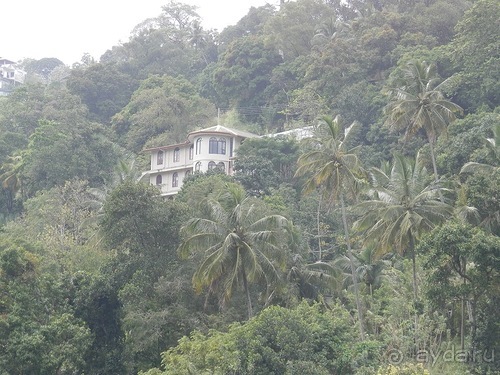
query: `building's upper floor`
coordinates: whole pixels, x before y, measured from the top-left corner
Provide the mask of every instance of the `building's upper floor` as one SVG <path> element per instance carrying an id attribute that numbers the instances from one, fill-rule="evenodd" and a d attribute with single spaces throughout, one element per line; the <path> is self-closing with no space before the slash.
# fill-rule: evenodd
<path id="1" fill-rule="evenodd" d="M 144 151 L 150 152 L 150 170 L 143 173 L 141 179 L 148 181 L 153 185 L 159 186 L 163 195 L 167 196 L 176 194 L 182 186 L 183 179 L 192 172 L 206 172 L 212 169 L 219 169 L 230 175 L 233 173 L 233 160 L 241 143 L 248 138 L 257 138 L 255 134 L 218 125 L 189 133 L 186 141 L 182 143 L 148 149 Z"/>

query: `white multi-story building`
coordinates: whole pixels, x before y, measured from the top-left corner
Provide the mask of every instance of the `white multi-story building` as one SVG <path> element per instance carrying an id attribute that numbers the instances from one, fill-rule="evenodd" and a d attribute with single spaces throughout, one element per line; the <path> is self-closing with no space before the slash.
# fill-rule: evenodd
<path id="1" fill-rule="evenodd" d="M 204 172 L 214 169 L 219 169 L 230 175 L 233 175 L 233 161 L 239 146 L 247 138 L 259 138 L 255 134 L 218 125 L 204 129 L 195 131 L 188 134 L 188 139 L 182 143 L 148 149 L 144 151 L 150 152 L 151 160 L 150 170 L 143 173 L 141 179 L 159 187 L 163 196 L 171 196 L 177 194 L 181 188 L 185 177 L 196 171 Z"/>
<path id="2" fill-rule="evenodd" d="M 6 94 L 13 89 L 12 88 L 25 82 L 26 73 L 22 70 L 17 67 L 16 63 L 10 60 L 0 57 L 0 93 Z"/>

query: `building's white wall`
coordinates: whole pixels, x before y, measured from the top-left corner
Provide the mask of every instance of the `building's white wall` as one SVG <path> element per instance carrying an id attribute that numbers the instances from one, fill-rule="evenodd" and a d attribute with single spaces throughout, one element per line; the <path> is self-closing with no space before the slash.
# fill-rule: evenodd
<path id="1" fill-rule="evenodd" d="M 243 138 L 242 137 L 228 136 L 222 136 L 216 135 L 216 139 L 225 139 L 226 143 L 226 154 L 213 154 L 209 153 L 210 149 L 209 146 L 210 138 L 215 135 L 203 135 L 194 138 L 195 152 L 193 163 L 193 169 L 197 161 L 201 162 L 201 167 L 200 171 L 205 172 L 208 170 L 208 166 L 210 161 L 214 161 L 216 164 L 220 162 L 224 162 L 225 166 L 225 173 L 231 173 L 233 169 L 230 169 L 229 164 L 233 157 L 235 156 L 237 148 L 239 147 Z M 202 140 L 201 152 L 197 154 L 196 151 L 196 142 L 200 137 Z M 231 154 L 231 143 L 233 148 L 232 157 Z"/>
<path id="2" fill-rule="evenodd" d="M 179 162 L 174 162 L 174 154 L 175 148 L 163 150 L 163 162 L 158 165 L 158 150 L 151 151 L 151 165 L 150 167 L 152 171 L 174 168 L 191 167 L 194 161 L 189 159 L 189 145 L 185 146 L 179 146 Z"/>
<path id="3" fill-rule="evenodd" d="M 236 156 L 237 151 L 245 137 L 237 135 L 231 135 L 226 132 L 207 131 L 208 132 L 190 136 L 189 139 L 190 143 L 179 145 L 180 157 L 178 162 L 174 162 L 174 154 L 175 146 L 171 146 L 163 150 L 163 162 L 158 165 L 158 149 L 151 151 L 151 169 L 149 173 L 149 180 L 152 185 L 156 185 L 156 175 L 162 174 L 162 183 L 159 187 L 161 190 L 161 194 L 166 196 L 176 194 L 182 187 L 186 171 L 196 172 L 196 164 L 200 163 L 199 172 L 207 172 L 209 167 L 209 162 L 214 162 L 217 169 L 219 162 L 224 162 L 224 171 L 227 175 L 233 173 L 232 159 Z M 224 139 L 226 143 L 225 154 L 210 154 L 210 138 L 215 137 L 217 140 Z M 178 187 L 172 187 L 172 176 L 174 172 L 178 172 Z M 197 153 L 197 140 L 201 138 L 201 150 Z M 189 158 L 191 145 L 193 145 L 193 159 Z"/>
<path id="4" fill-rule="evenodd" d="M 150 176 L 150 184 L 159 188 L 162 195 L 172 195 L 178 193 L 181 188 L 182 188 L 183 182 L 186 176 L 186 172 L 189 171 L 192 173 L 192 169 L 181 169 L 179 170 L 169 171 L 165 171 L 157 173 L 152 173 Z M 178 186 L 176 187 L 172 186 L 173 178 L 174 173 L 178 173 Z M 162 181 L 161 185 L 156 185 L 156 179 L 159 174 L 162 176 Z"/>

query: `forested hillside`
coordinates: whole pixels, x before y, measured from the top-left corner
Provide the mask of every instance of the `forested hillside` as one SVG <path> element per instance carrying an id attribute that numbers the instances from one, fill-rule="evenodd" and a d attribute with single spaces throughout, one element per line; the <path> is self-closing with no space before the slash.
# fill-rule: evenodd
<path id="1" fill-rule="evenodd" d="M 337 374 L 341 375 L 500 374 L 500 39 L 499 35 L 500 3 L 495 0 L 293 0 L 252 9 L 237 23 L 220 32 L 204 29 L 194 7 L 171 0 L 157 17 L 135 26 L 128 42 L 112 47 L 100 58 L 84 55 L 81 62 L 69 68 L 54 57 L 20 63 L 27 74 L 26 82 L 0 101 L 0 375 L 71 374 Z M 246 140 L 237 151 L 234 177 L 215 172 L 190 175 L 175 199 L 161 198 L 158 188 L 138 182 L 139 175 L 149 168 L 149 156 L 142 150 L 184 141 L 189 132 L 218 124 L 264 135 L 313 125 L 314 135 L 301 141 L 273 136 Z"/>

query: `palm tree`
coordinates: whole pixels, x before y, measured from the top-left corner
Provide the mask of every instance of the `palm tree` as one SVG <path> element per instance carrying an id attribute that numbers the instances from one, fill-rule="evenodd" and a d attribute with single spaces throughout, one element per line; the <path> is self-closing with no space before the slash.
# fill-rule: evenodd
<path id="1" fill-rule="evenodd" d="M 489 164 L 473 162 L 469 162 L 464 165 L 461 169 L 460 174 L 465 174 L 479 172 L 489 173 L 493 173 L 499 169 L 500 167 L 500 123 L 496 123 L 492 128 L 494 137 L 492 138 L 484 138 L 485 143 L 488 153 L 492 160 L 493 160 L 494 164 Z"/>
<path id="2" fill-rule="evenodd" d="M 16 154 L 8 157 L 6 162 L 0 167 L 0 179 L 2 188 L 5 189 L 8 194 L 8 200 L 7 205 L 10 212 L 13 208 L 13 201 L 19 192 L 22 198 L 23 196 L 22 170 L 24 165 L 23 160 L 22 154 Z"/>
<path id="3" fill-rule="evenodd" d="M 373 291 L 374 287 L 379 287 L 381 284 L 383 276 L 383 272 L 387 265 L 388 265 L 388 261 L 383 259 L 377 258 L 375 250 L 373 247 L 365 247 L 359 254 L 356 258 L 359 264 L 358 265 L 357 270 L 360 280 L 362 280 L 368 288 L 370 296 L 373 296 Z"/>
<path id="4" fill-rule="evenodd" d="M 415 249 L 416 243 L 424 233 L 429 231 L 452 215 L 454 209 L 449 204 L 440 200 L 440 193 L 445 189 L 434 183 L 429 184 L 429 177 L 425 167 L 417 160 L 406 158 L 396 153 L 393 158 L 392 167 L 389 172 L 379 168 L 372 168 L 369 173 L 371 188 L 368 193 L 371 198 L 356 205 L 355 209 L 361 216 L 354 224 L 354 229 L 363 234 L 366 245 L 373 246 L 378 256 L 388 253 L 395 252 L 409 255 L 412 261 L 413 279 L 413 289 L 415 304 L 418 300 Z"/>
<path id="5" fill-rule="evenodd" d="M 436 71 L 436 66 L 427 62 L 411 61 L 402 72 L 402 81 L 399 87 L 387 89 L 392 99 L 385 108 L 385 112 L 388 116 L 386 123 L 391 131 L 404 131 L 404 139 L 407 140 L 423 129 L 427 137 L 430 149 L 435 181 L 439 179 L 434 151 L 434 146 L 439 135 L 445 132 L 449 123 L 455 120 L 457 113 L 462 113 L 462 108 L 445 98 L 440 90 L 446 81 L 438 85 L 439 78 Z"/>
<path id="6" fill-rule="evenodd" d="M 183 240 L 178 249 L 179 254 L 185 258 L 193 253 L 203 252 L 203 259 L 193 277 L 193 285 L 198 294 L 206 287 L 212 290 L 220 287 L 222 304 L 230 299 L 235 289 L 242 286 L 246 295 L 248 318 L 252 318 L 253 310 L 248 283 L 263 280 L 268 288 L 279 275 L 275 264 L 284 256 L 283 246 L 287 244 L 282 238 L 290 232 L 291 224 L 287 219 L 279 215 L 266 215 L 258 199 L 246 196 L 245 192 L 241 186 L 231 183 L 227 183 L 225 192 L 217 199 L 208 199 L 203 203 L 206 210 L 206 217 L 192 218 L 180 229 Z"/>
<path id="7" fill-rule="evenodd" d="M 492 127 L 494 138 L 484 138 L 484 142 L 488 153 L 489 159 L 492 163 L 490 164 L 474 162 L 468 162 L 461 168 L 460 173 L 462 175 L 468 175 L 478 173 L 486 174 L 490 178 L 495 178 L 498 174 L 500 170 L 500 123 L 497 123 Z M 460 200 L 461 206 L 469 209 L 474 214 L 473 218 L 476 219 L 481 216 L 484 216 L 480 222 L 480 226 L 484 228 L 490 232 L 495 233 L 500 227 L 500 209 L 498 209 L 486 212 L 479 213 L 474 207 L 467 207 L 466 205 L 467 197 L 464 189 Z"/>
<path id="8" fill-rule="evenodd" d="M 341 206 L 341 213 L 347 250 L 351 268 L 351 275 L 353 283 L 360 327 L 360 337 L 364 340 L 364 330 L 363 317 L 353 256 L 351 248 L 345 203 L 346 196 L 355 194 L 358 179 L 357 174 L 360 170 L 359 162 L 354 149 L 349 149 L 349 144 L 353 129 L 358 123 L 353 123 L 342 133 L 341 121 L 339 116 L 333 118 L 324 116 L 315 130 L 315 135 L 305 140 L 309 145 L 308 150 L 299 157 L 297 170 L 295 176 L 308 176 L 304 186 L 304 193 L 313 192 L 317 187 L 321 187 L 327 198 L 332 202 L 339 202 Z"/>
<path id="9" fill-rule="evenodd" d="M 307 263 L 299 254 L 295 254 L 292 258 L 292 262 L 287 270 L 286 279 L 298 297 L 303 298 L 317 299 L 321 294 L 330 294 L 334 293 L 342 287 L 342 278 L 343 274 L 340 270 L 329 263 L 319 260 L 313 263 Z"/>

